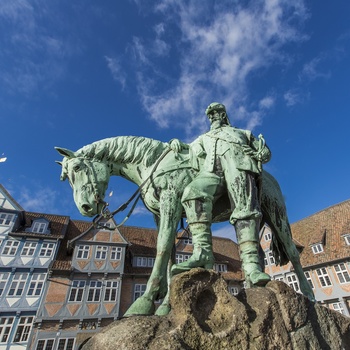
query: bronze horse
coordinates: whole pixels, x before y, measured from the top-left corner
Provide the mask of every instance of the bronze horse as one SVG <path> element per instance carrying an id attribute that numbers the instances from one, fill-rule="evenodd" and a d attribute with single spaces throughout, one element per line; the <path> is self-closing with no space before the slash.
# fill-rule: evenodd
<path id="1" fill-rule="evenodd" d="M 97 141 L 74 152 L 63 148 L 56 147 L 57 151 L 63 156 L 61 180 L 68 179 L 72 188 L 75 202 L 82 215 L 90 217 L 100 213 L 105 204 L 104 199 L 110 176 L 114 175 L 123 177 L 139 186 L 142 184 L 141 195 L 145 206 L 154 214 L 158 228 L 157 254 L 152 272 L 147 284 L 146 292 L 132 304 L 125 315 L 150 315 L 154 313 L 154 301 L 164 297 L 162 305 L 158 308 L 156 314 L 161 315 L 167 314 L 170 309 L 168 297 L 168 286 L 170 279 L 169 267 L 172 248 L 174 244 L 178 224 L 183 214 L 183 208 L 180 200 L 185 186 L 197 175 L 189 163 L 188 150 L 183 150 L 180 154 L 169 150 L 169 144 L 143 137 L 121 136 Z M 273 234 L 271 246 L 277 264 L 283 265 L 291 261 L 299 280 L 302 293 L 314 301 L 314 295 L 300 264 L 299 254 L 293 241 L 281 190 L 276 180 L 268 172 L 263 171 L 261 179 L 261 207 L 263 215 L 261 226 L 265 223 L 269 225 Z M 220 222 L 228 220 L 231 213 L 228 198 L 217 199 L 214 206 L 213 213 L 214 222 Z"/>

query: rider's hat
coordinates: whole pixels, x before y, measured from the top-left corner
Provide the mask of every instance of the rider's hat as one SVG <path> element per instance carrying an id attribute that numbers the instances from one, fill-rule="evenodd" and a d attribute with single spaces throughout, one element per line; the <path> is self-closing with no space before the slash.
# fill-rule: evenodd
<path id="1" fill-rule="evenodd" d="M 217 111 L 218 112 L 222 111 L 226 113 L 226 109 L 224 105 L 220 103 L 216 102 L 213 102 L 207 107 L 205 113 L 207 114 L 205 115 L 210 115 L 213 111 Z"/>

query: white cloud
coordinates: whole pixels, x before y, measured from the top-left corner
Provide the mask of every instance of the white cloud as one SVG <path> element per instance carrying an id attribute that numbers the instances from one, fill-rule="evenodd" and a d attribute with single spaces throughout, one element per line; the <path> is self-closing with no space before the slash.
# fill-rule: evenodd
<path id="1" fill-rule="evenodd" d="M 328 79 L 331 77 L 331 73 L 329 71 L 324 73 L 320 67 L 322 64 L 326 59 L 325 55 L 320 55 L 320 56 L 313 59 L 309 62 L 305 64 L 304 65 L 302 71 L 299 76 L 300 79 L 306 79 L 310 81 L 316 80 L 316 79 L 320 78 L 324 79 Z"/>
<path id="2" fill-rule="evenodd" d="M 53 213 L 58 210 L 56 210 L 55 203 L 57 195 L 57 192 L 47 187 L 42 187 L 31 190 L 26 188 L 22 188 L 19 195 L 17 200 L 26 211 L 29 211 L 45 213 Z"/>
<path id="3" fill-rule="evenodd" d="M 292 89 L 284 93 L 283 97 L 288 107 L 291 107 L 297 104 L 304 103 L 310 96 L 309 92 L 303 91 L 296 89 Z"/>
<path id="4" fill-rule="evenodd" d="M 176 124 L 185 124 L 188 133 L 198 133 L 197 125 L 202 125 L 205 106 L 213 100 L 219 100 L 227 105 L 230 115 L 235 116 L 241 108 L 245 108 L 244 120 L 249 127 L 259 125 L 266 109 L 271 107 L 273 103 L 272 98 L 262 100 L 259 105 L 260 110 L 250 111 L 251 107 L 247 103 L 248 88 L 247 80 L 253 73 L 285 60 L 283 46 L 288 43 L 306 39 L 297 30 L 297 22 L 307 19 L 307 14 L 302 0 L 292 2 L 281 0 L 249 1 L 245 7 L 239 2 L 222 1 L 219 4 L 194 0 L 185 3 L 172 0 L 162 0 L 155 9 L 169 20 L 178 25 L 178 33 L 166 40 L 167 28 L 161 26 L 156 35 L 156 41 L 162 34 L 162 40 L 174 50 L 180 58 L 178 65 L 178 78 L 176 82 L 169 82 L 159 72 L 158 66 L 152 60 L 152 50 L 145 44 L 140 47 L 140 38 L 134 42 L 135 51 L 139 53 L 140 62 L 145 64 L 140 66 L 138 74 L 139 91 L 144 108 L 161 128 Z M 153 81 L 145 78 L 142 69 L 148 69 L 154 65 L 158 67 L 153 75 L 155 81 L 165 80 L 168 88 L 161 92 L 155 90 Z M 187 124 L 190 119 L 192 124 Z"/>
<path id="5" fill-rule="evenodd" d="M 275 103 L 275 98 L 271 96 L 267 96 L 260 100 L 259 102 L 259 106 L 263 109 L 268 109 L 272 108 Z"/>
<path id="6" fill-rule="evenodd" d="M 113 79 L 117 81 L 121 84 L 122 88 L 124 89 L 126 81 L 126 76 L 125 72 L 121 66 L 117 58 L 113 58 L 106 56 L 105 57 L 106 62 L 107 60 L 107 65 L 109 69 L 111 72 Z"/>
<path id="7" fill-rule="evenodd" d="M 55 2 L 48 6 L 47 2 L 42 0 L 31 1 L 27 0 L 0 1 L 0 19 L 6 27 L 6 35 L 2 40 L 2 50 L 0 54 L 0 58 L 3 64 L 0 68 L 0 81 L 6 88 L 9 93 L 20 93 L 29 95 L 39 90 L 45 91 L 54 83 L 65 76 L 66 68 L 67 64 L 66 59 L 77 53 L 80 53 L 81 47 L 73 32 L 69 28 L 69 23 L 62 22 L 55 12 Z M 42 23 L 49 18 L 52 26 L 49 28 Z"/>

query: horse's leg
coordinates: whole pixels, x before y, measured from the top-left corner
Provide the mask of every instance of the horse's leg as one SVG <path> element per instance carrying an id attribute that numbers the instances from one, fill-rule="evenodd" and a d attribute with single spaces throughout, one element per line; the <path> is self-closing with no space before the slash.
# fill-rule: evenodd
<path id="1" fill-rule="evenodd" d="M 312 301 L 316 301 L 315 300 L 314 294 L 310 285 L 306 278 L 300 262 L 300 256 L 298 251 L 292 239 L 290 227 L 288 221 L 283 223 L 283 227 L 281 231 L 283 239 L 283 242 L 285 242 L 286 255 L 287 255 L 293 266 L 296 274 L 299 280 L 300 288 L 301 292 L 306 296 Z"/>
<path id="2" fill-rule="evenodd" d="M 168 262 L 167 273 L 167 281 L 168 283 L 166 296 L 164 298 L 161 305 L 158 308 L 155 313 L 155 315 L 159 316 L 163 316 L 168 315 L 171 309 L 170 302 L 170 290 L 171 276 L 172 278 L 171 272 L 171 268 L 173 264 L 172 260 L 170 258 Z"/>
<path id="3" fill-rule="evenodd" d="M 168 263 L 170 258 L 172 248 L 175 241 L 175 235 L 178 222 L 180 219 L 182 209 L 179 196 L 177 193 L 170 191 L 162 191 L 160 198 L 160 212 L 159 229 L 157 241 L 157 254 L 151 275 L 148 281 L 145 293 L 134 302 L 127 311 L 124 316 L 141 315 L 150 315 L 154 313 L 154 302 L 156 299 L 165 297 L 168 291 L 167 272 Z"/>
<path id="4" fill-rule="evenodd" d="M 273 221 L 268 223 L 275 234 L 276 234 L 277 238 L 283 245 L 285 253 L 292 264 L 294 268 L 296 274 L 299 280 L 300 288 L 301 292 L 306 296 L 312 301 L 316 301 L 315 300 L 314 294 L 310 285 L 306 278 L 301 265 L 299 253 L 293 241 L 290 226 L 288 220 L 285 215 L 276 214 L 270 217 Z M 275 216 L 279 215 L 279 218 Z"/>

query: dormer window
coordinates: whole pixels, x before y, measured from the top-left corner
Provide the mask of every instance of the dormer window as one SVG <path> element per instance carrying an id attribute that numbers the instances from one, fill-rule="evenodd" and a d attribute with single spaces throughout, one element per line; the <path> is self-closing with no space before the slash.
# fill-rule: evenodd
<path id="1" fill-rule="evenodd" d="M 311 246 L 312 251 L 314 254 L 318 254 L 324 251 L 323 246 L 321 243 L 317 243 L 319 244 L 315 244 Z"/>
<path id="2" fill-rule="evenodd" d="M 47 225 L 46 223 L 37 222 L 36 221 L 33 225 L 32 231 L 35 232 L 40 233 L 44 233 L 46 229 Z"/>
<path id="3" fill-rule="evenodd" d="M 43 218 L 39 219 L 34 220 L 31 227 L 26 229 L 26 232 L 38 233 L 45 234 L 49 234 L 51 233 L 49 227 L 49 221 Z"/>

